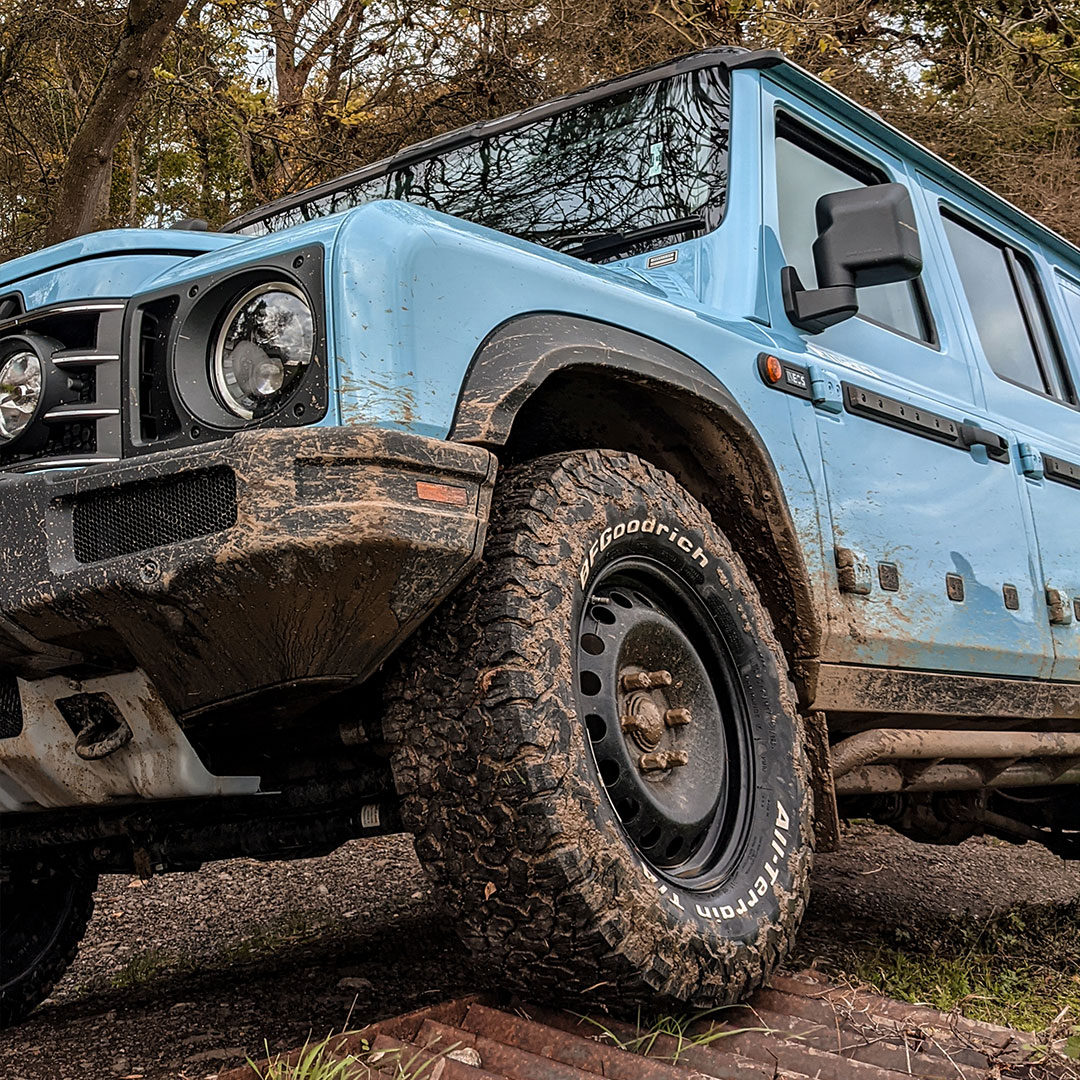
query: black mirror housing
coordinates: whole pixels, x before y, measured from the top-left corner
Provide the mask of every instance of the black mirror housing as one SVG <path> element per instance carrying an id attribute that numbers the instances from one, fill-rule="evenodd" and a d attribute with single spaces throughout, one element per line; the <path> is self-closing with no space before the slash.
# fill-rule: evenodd
<path id="1" fill-rule="evenodd" d="M 815 205 L 818 236 L 812 247 L 819 289 L 805 290 L 793 266 L 782 269 L 783 302 L 790 322 L 815 334 L 858 313 L 857 288 L 915 279 L 922 270 L 921 247 L 912 203 L 907 189 L 902 184 L 888 183 L 835 192 L 822 196 Z"/>
<path id="2" fill-rule="evenodd" d="M 909 191 L 901 184 L 889 183 L 836 192 L 822 196 L 816 206 L 818 237 L 813 246 L 814 260 L 820 287 L 851 285 L 857 288 L 913 279 L 920 274 L 922 267 L 921 247 Z"/>

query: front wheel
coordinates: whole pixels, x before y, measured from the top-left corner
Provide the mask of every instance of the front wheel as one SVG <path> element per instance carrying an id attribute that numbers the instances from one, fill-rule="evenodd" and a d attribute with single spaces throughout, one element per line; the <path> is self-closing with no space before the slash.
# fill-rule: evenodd
<path id="1" fill-rule="evenodd" d="M 593 450 L 550 457 L 507 470 L 500 479 L 484 563 L 406 651 L 391 682 L 386 725 L 397 783 L 422 862 L 449 894 L 464 939 L 521 991 L 548 996 L 574 991 L 616 1002 L 669 1000 L 701 1006 L 731 1002 L 762 982 L 789 949 L 807 897 L 812 816 L 808 771 L 784 657 L 746 568 L 705 511 L 673 478 L 630 455 Z"/>
<path id="2" fill-rule="evenodd" d="M 0 869 L 0 1028 L 16 1023 L 32 1011 L 48 994 L 72 961 L 92 912 L 96 875 L 57 861 L 28 860 Z"/>

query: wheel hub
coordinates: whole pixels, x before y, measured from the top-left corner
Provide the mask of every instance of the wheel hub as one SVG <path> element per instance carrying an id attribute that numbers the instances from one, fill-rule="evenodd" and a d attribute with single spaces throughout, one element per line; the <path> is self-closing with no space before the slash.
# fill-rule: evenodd
<path id="1" fill-rule="evenodd" d="M 621 719 L 622 730 L 631 737 L 640 749 L 647 752 L 656 750 L 665 732 L 664 710 L 651 694 L 645 691 L 633 691 L 628 695 Z"/>
<path id="2" fill-rule="evenodd" d="M 727 803 L 728 771 L 724 716 L 709 672 L 695 644 L 679 624 L 687 618 L 671 610 L 661 590 L 613 581 L 605 588 L 603 580 L 595 586 L 581 625 L 578 666 L 583 708 L 599 777 L 628 837 L 651 863 L 662 868 L 685 865 L 710 837 L 713 824 Z"/>

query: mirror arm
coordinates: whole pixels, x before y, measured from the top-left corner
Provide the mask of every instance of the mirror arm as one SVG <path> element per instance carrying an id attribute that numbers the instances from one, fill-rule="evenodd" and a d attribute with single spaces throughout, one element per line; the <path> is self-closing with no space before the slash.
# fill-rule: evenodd
<path id="1" fill-rule="evenodd" d="M 840 285 L 812 290 L 805 289 L 794 266 L 785 266 L 781 272 L 781 283 L 784 308 L 790 322 L 797 327 L 813 334 L 820 333 L 829 327 L 854 316 L 859 311 L 855 287 L 850 285 Z"/>

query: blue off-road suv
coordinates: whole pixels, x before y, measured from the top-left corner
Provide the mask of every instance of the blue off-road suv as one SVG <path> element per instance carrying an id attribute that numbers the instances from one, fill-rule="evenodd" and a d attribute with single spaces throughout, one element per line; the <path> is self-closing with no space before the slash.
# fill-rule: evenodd
<path id="1" fill-rule="evenodd" d="M 0 733 L 2 1019 L 17 1020 L 43 998 L 77 948 L 99 872 L 156 874 L 231 855 L 277 858 L 325 853 L 349 838 L 410 830 L 424 865 L 444 888 L 458 930 L 508 982 L 538 996 L 580 992 L 613 1002 L 725 1003 L 761 982 L 786 954 L 806 903 L 812 848 L 836 844 L 840 814 L 857 812 L 934 843 L 988 833 L 1078 856 L 1080 841 L 1080 251 L 775 53 L 712 50 L 435 139 L 344 178 L 256 210 L 224 229 L 125 230 L 86 236 L 0 266 Z"/>

